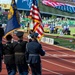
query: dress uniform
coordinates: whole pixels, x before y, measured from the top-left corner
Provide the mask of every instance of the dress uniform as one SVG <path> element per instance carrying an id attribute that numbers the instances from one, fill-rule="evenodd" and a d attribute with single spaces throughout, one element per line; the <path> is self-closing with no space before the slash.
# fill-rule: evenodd
<path id="1" fill-rule="evenodd" d="M 28 64 L 27 64 L 25 56 L 26 46 L 27 41 L 23 41 L 23 35 L 24 33 L 20 31 L 18 31 L 16 35 L 18 38 L 18 42 L 14 42 L 14 46 L 13 44 L 14 48 L 15 56 L 15 62 L 16 64 L 20 75 L 28 75 Z"/>
<path id="2" fill-rule="evenodd" d="M 2 24 L 0 24 L 0 73 L 2 69 L 2 48 L 3 50 L 2 42 L 2 38 L 4 35 L 4 31 L 2 27 Z"/>
<path id="3" fill-rule="evenodd" d="M 2 38 L 4 35 L 4 29 L 2 28 L 2 24 L 0 24 L 0 42 L 2 42 Z"/>
<path id="4" fill-rule="evenodd" d="M 32 75 L 42 75 L 41 72 L 41 62 L 40 55 L 43 56 L 45 55 L 45 52 L 42 48 L 41 44 L 37 41 L 36 40 L 37 35 L 38 34 L 34 33 L 30 35 L 32 39 L 32 41 L 27 43 L 26 50 L 27 48 L 26 52 L 27 50 L 28 58 L 28 62 L 30 65 L 32 73 Z"/>
<path id="5" fill-rule="evenodd" d="M 2 56 L 3 46 L 1 42 L 0 44 L 0 73 L 2 70 L 2 62 L 3 54 Z"/>
<path id="6" fill-rule="evenodd" d="M 13 43 L 11 43 L 12 37 L 11 35 L 7 35 L 6 37 L 7 43 L 3 45 L 3 49 L 4 61 L 5 65 L 6 63 L 6 67 L 8 74 L 9 75 L 16 75 L 16 67 L 14 55 L 13 47 Z"/>

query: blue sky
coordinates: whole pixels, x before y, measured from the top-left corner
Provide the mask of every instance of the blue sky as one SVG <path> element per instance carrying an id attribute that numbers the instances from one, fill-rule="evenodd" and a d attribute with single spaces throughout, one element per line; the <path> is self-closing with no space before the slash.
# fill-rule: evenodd
<path id="1" fill-rule="evenodd" d="M 12 0 L 0 0 L 0 3 L 3 3 L 8 4 L 6 3 L 10 4 Z M 16 1 L 18 0 L 14 0 Z"/>

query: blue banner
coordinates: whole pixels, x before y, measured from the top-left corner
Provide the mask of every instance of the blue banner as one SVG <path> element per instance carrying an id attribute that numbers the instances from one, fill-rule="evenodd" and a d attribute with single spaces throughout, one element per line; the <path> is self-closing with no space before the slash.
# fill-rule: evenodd
<path id="1" fill-rule="evenodd" d="M 17 3 L 17 8 L 21 10 L 30 10 L 31 9 L 32 1 L 33 0 L 18 0 Z M 37 1 L 38 1 L 39 0 L 37 0 Z"/>
<path id="2" fill-rule="evenodd" d="M 18 28 L 20 28 L 20 24 L 18 23 L 20 23 L 19 16 L 16 6 L 15 0 L 13 0 L 11 5 L 10 8 L 8 15 L 8 19 L 7 24 L 5 30 L 5 36 L 3 37 L 5 37 L 9 34 L 14 30 Z"/>

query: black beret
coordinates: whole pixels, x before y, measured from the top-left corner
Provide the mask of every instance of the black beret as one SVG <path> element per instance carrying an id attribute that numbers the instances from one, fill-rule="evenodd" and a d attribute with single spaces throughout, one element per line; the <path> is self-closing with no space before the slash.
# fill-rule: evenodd
<path id="1" fill-rule="evenodd" d="M 10 34 L 6 36 L 7 41 L 8 40 L 11 40 L 12 38 L 12 36 Z"/>
<path id="2" fill-rule="evenodd" d="M 16 34 L 17 37 L 19 38 L 23 36 L 24 32 L 20 31 L 19 30 Z"/>

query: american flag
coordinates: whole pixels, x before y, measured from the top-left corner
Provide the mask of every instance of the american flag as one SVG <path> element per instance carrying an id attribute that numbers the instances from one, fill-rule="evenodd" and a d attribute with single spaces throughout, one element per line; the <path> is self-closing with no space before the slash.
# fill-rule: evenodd
<path id="1" fill-rule="evenodd" d="M 58 2 L 54 0 L 42 0 L 42 3 L 45 5 L 53 7 L 63 11 L 71 13 L 75 13 L 75 6 L 70 4 Z"/>
<path id="2" fill-rule="evenodd" d="M 33 30 L 39 34 L 38 37 L 39 40 L 43 35 L 43 28 L 41 22 L 42 24 L 42 22 L 41 18 L 40 13 L 37 2 L 36 0 L 32 0 L 32 6 L 30 12 L 30 17 L 32 18 L 33 22 L 34 25 Z"/>

